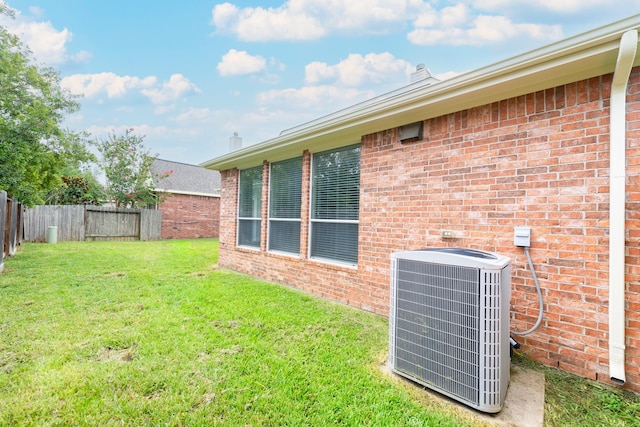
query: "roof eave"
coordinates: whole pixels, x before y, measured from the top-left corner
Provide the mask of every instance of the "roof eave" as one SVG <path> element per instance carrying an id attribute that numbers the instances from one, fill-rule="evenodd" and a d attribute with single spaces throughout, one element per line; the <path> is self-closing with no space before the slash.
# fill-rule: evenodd
<path id="1" fill-rule="evenodd" d="M 154 190 L 153 191 L 161 193 L 177 194 L 186 195 L 198 196 L 209 197 L 219 198 L 220 197 L 220 193 L 213 193 L 201 192 L 187 191 L 177 190 L 162 188 L 154 188 Z"/>
<path id="2" fill-rule="evenodd" d="M 359 142 L 362 136 L 394 127 L 451 113 L 569 83 L 583 80 L 613 72 L 616 61 L 620 38 L 624 32 L 638 28 L 640 24 L 640 14 L 626 19 L 512 58 L 505 60 L 430 86 L 408 86 L 405 92 L 393 92 L 391 96 L 382 96 L 291 129 L 277 137 L 204 162 L 201 166 L 211 169 L 222 170 L 255 166 L 265 160 L 276 161 L 300 155 L 305 148 L 317 152 Z M 634 65 L 638 65 L 637 57 Z"/>

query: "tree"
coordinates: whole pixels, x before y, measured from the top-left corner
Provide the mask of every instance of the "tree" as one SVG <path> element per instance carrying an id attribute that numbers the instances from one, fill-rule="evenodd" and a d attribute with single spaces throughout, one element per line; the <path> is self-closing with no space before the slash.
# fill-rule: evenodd
<path id="1" fill-rule="evenodd" d="M 50 191 L 46 199 L 46 204 L 65 205 L 102 205 L 105 199 L 104 190 L 101 184 L 96 180 L 94 176 L 89 173 L 83 176 L 79 174 L 67 175 L 62 175 L 62 184 L 58 187 Z"/>
<path id="2" fill-rule="evenodd" d="M 81 136 L 62 129 L 61 124 L 66 114 L 76 111 L 80 106 L 68 92 L 60 88 L 60 77 L 53 69 L 36 65 L 31 58 L 31 54 L 16 36 L 9 34 L 5 28 L 0 26 L 0 190 L 6 190 L 10 196 L 28 205 L 41 203 L 46 193 L 60 183 L 60 170 L 70 162 L 81 162 L 87 159 L 89 154 L 82 142 Z M 4 4 L 0 4 L 0 14 L 12 16 L 12 11 Z"/>
<path id="3" fill-rule="evenodd" d="M 86 148 L 87 142 L 88 134 L 82 133 L 80 134 L 71 134 L 67 145 L 74 155 L 66 157 L 66 164 L 60 171 L 61 181 L 58 186 L 49 191 L 45 199 L 45 204 L 58 204 L 62 205 L 79 204 L 102 205 L 105 200 L 104 187 L 96 177 L 93 169 L 97 163 L 97 157 Z"/>
<path id="4" fill-rule="evenodd" d="M 151 172 L 151 165 L 158 156 L 152 156 L 149 151 L 144 145 L 144 136 L 138 136 L 133 133 L 134 129 L 127 129 L 124 135 L 110 134 L 108 138 L 95 141 L 95 145 L 102 158 L 98 160 L 99 165 L 104 173 L 106 181 L 105 188 L 107 199 L 118 207 L 135 207 L 142 208 L 159 202 L 154 189 L 154 178 L 158 178 Z"/>

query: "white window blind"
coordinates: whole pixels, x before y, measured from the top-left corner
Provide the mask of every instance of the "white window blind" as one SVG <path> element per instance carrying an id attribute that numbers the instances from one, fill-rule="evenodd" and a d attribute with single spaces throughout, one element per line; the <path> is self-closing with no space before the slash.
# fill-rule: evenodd
<path id="1" fill-rule="evenodd" d="M 270 182 L 269 213 L 269 227 L 268 250 L 282 252 L 298 255 L 300 251 L 300 221 L 302 173 L 302 157 L 271 163 Z"/>
<path id="2" fill-rule="evenodd" d="M 262 185 L 262 166 L 257 167 L 240 171 L 239 183 L 238 230 L 238 245 L 260 248 L 261 223 Z"/>
<path id="3" fill-rule="evenodd" d="M 311 258 L 319 258 L 357 265 L 358 249 L 358 228 L 360 185 L 360 145 L 315 154 L 313 158 L 310 254 Z"/>

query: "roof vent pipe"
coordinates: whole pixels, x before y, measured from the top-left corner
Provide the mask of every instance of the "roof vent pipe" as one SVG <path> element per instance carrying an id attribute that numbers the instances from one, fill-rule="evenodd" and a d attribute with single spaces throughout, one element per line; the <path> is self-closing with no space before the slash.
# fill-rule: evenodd
<path id="1" fill-rule="evenodd" d="M 624 384 L 626 380 L 625 373 L 625 261 L 626 247 L 625 243 L 626 195 L 626 96 L 630 73 L 636 56 L 638 37 L 637 30 L 631 30 L 624 33 L 621 39 L 619 52 L 611 87 L 610 110 L 610 210 L 609 239 L 610 243 L 609 252 L 609 363 L 610 377 L 613 382 L 620 385 Z"/>

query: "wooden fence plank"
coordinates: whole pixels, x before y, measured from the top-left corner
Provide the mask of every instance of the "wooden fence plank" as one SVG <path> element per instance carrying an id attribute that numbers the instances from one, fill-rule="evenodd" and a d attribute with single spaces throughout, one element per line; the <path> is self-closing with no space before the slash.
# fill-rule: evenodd
<path id="1" fill-rule="evenodd" d="M 161 231 L 162 213 L 160 210 L 148 209 L 142 209 L 140 217 L 140 240 L 161 240 Z"/>

